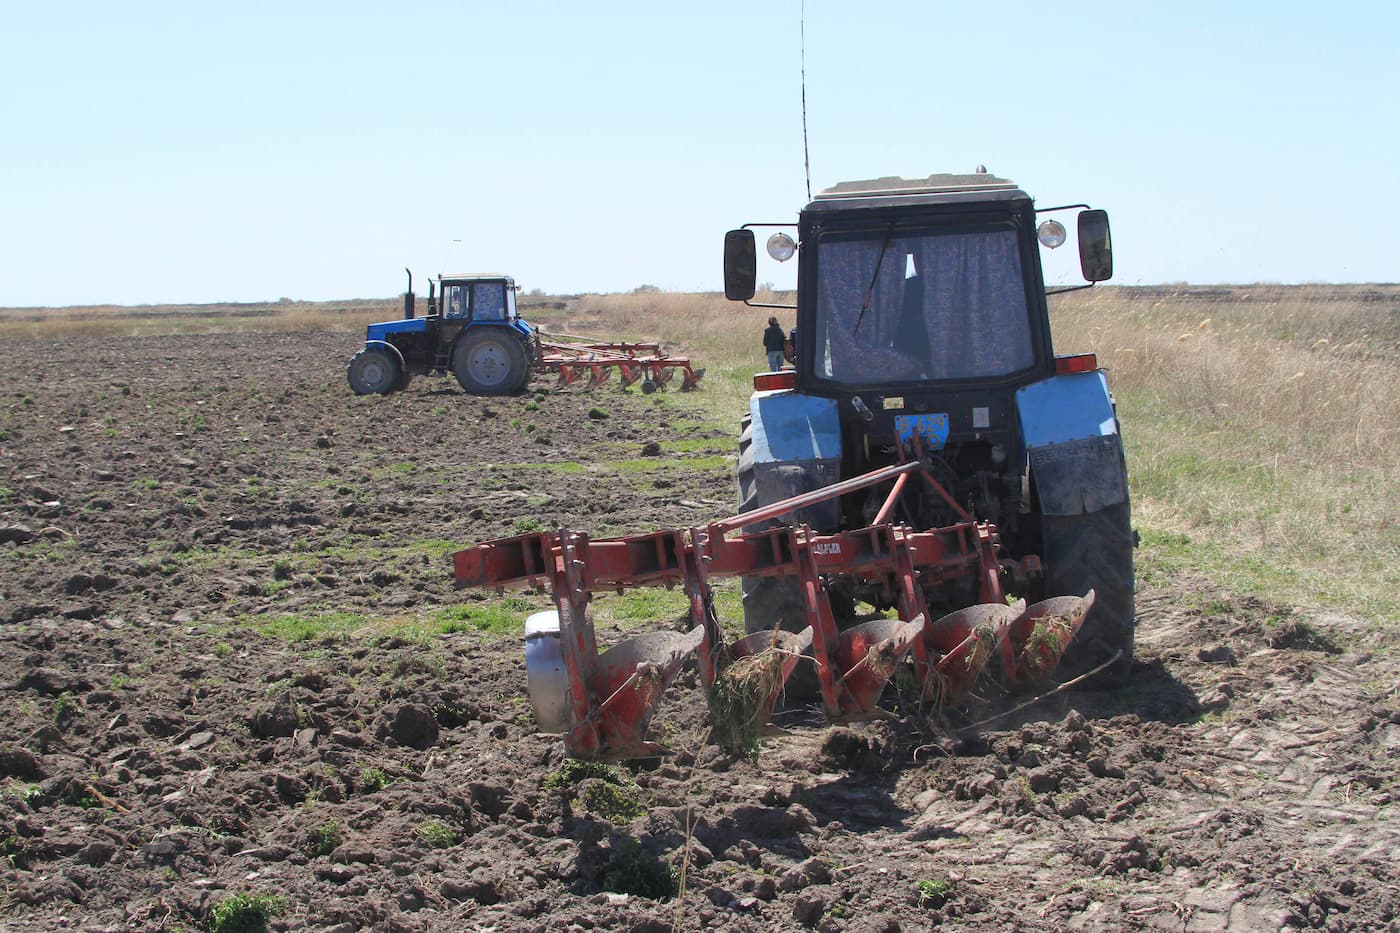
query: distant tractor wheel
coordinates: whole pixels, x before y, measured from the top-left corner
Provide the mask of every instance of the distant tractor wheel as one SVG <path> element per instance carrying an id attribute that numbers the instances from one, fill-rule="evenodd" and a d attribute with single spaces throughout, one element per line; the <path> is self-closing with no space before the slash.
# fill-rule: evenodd
<path id="1" fill-rule="evenodd" d="M 508 332 L 500 328 L 476 327 L 468 333 L 453 355 L 453 373 L 464 390 L 474 395 L 504 395 L 515 394 L 523 389 L 530 376 L 530 364 L 522 343 Z"/>
<path id="2" fill-rule="evenodd" d="M 358 395 L 375 394 L 384 395 L 400 387 L 402 375 L 398 360 L 385 350 L 374 348 L 365 348 L 358 352 L 351 360 L 347 370 L 347 377 L 351 388 Z"/>
<path id="3" fill-rule="evenodd" d="M 1126 681 L 1132 668 L 1135 628 L 1134 567 L 1134 539 L 1128 501 L 1104 509 L 1076 516 L 1043 516 L 1042 521 L 1043 556 L 1046 567 L 1046 594 L 1083 596 L 1089 589 L 1095 590 L 1095 603 L 1064 655 L 1059 672 L 1068 678 L 1091 670 L 1120 652 L 1116 661 L 1093 679 L 1101 682 L 1121 684 Z"/>

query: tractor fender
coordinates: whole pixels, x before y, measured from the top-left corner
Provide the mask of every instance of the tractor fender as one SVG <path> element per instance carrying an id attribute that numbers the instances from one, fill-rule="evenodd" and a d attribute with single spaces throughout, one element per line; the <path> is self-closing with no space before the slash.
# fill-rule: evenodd
<path id="1" fill-rule="evenodd" d="M 1115 408 L 1103 371 L 1060 375 L 1025 386 L 1017 392 L 1016 399 L 1025 450 L 1043 515 L 1072 516 L 1099 511 L 1128 501 L 1126 468 Z"/>
<path id="2" fill-rule="evenodd" d="M 379 340 L 366 340 L 365 349 L 382 349 L 389 353 L 398 361 L 401 372 L 405 370 L 405 360 L 400 350 L 395 346 L 387 341 Z"/>
<path id="3" fill-rule="evenodd" d="M 837 402 L 832 399 L 804 395 L 788 390 L 754 392 L 749 405 L 750 421 L 740 459 L 741 508 L 743 499 L 752 497 L 754 506 L 775 502 L 838 482 L 841 477 L 841 435 Z M 808 524 L 819 529 L 833 529 L 838 522 L 837 502 L 831 500 L 800 510 L 791 517 L 791 522 Z"/>

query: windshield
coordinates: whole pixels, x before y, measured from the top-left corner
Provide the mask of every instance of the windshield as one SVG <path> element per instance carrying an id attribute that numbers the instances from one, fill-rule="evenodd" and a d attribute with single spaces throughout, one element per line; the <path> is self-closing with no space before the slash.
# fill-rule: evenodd
<path id="1" fill-rule="evenodd" d="M 820 378 L 851 384 L 876 384 L 1003 376 L 1031 367 L 1035 359 L 1016 229 L 1007 227 L 966 232 L 888 232 L 879 230 L 825 236 L 820 239 L 815 367 Z"/>

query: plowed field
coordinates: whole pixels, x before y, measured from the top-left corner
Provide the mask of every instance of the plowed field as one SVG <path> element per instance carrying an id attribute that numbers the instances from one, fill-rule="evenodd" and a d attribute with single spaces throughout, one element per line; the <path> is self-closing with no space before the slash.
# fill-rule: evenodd
<path id="1" fill-rule="evenodd" d="M 558 737 L 536 734 L 525 693 L 519 620 L 546 599 L 454 591 L 448 554 L 457 547 L 531 528 L 562 526 L 607 533 L 693 523 L 733 511 L 726 452 L 735 432 L 675 395 L 535 384 L 519 398 L 471 399 L 449 380 L 420 379 L 390 398 L 354 398 L 342 375 L 354 338 L 318 333 L 3 342 L 9 375 L 0 399 L 0 929 L 208 929 L 240 894 L 267 898 L 271 928 L 302 930 L 854 930 L 1395 929 L 1400 910 L 1400 829 L 1394 820 L 1400 738 L 1394 620 L 1345 619 L 1208 592 L 1198 579 L 1140 592 L 1139 658 L 1132 687 L 1070 690 L 978 727 L 1012 703 L 834 728 L 804 709 L 786 711 L 756 764 L 732 759 L 706 744 L 704 701 L 693 673 L 683 673 L 657 718 L 669 758 L 611 772 L 567 772 Z M 602 641 L 619 639 L 621 616 L 599 627 Z M 684 897 L 664 896 L 675 874 L 684 876 Z"/>

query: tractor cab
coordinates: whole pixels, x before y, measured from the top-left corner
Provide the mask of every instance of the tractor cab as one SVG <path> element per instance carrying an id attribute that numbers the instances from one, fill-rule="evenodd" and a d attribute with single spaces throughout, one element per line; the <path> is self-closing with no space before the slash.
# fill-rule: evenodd
<path id="1" fill-rule="evenodd" d="M 439 312 L 444 321 L 469 321 L 473 323 L 505 323 L 519 320 L 516 308 L 516 286 L 512 278 L 505 276 L 472 274 L 468 275 L 445 275 L 439 278 L 440 287 Z"/>
<path id="2" fill-rule="evenodd" d="M 352 390 L 359 394 L 386 394 L 406 387 L 412 375 L 453 374 L 466 391 L 480 395 L 512 394 L 521 390 L 528 380 L 536 357 L 534 328 L 517 313 L 514 278 L 497 274 L 449 274 L 430 281 L 427 315 L 416 317 L 411 273 L 401 319 L 367 325 L 365 347 L 351 359 L 347 374 Z"/>

